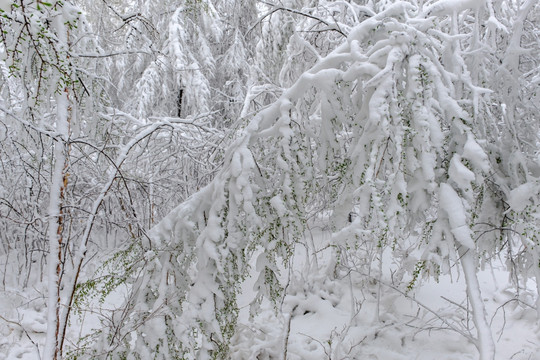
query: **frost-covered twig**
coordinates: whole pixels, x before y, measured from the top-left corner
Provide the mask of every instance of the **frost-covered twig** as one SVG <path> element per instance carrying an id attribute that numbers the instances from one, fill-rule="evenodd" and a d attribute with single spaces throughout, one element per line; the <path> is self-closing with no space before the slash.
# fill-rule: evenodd
<path id="1" fill-rule="evenodd" d="M 271 7 L 272 9 L 266 13 L 259 17 L 259 18 L 255 24 L 251 26 L 247 33 L 249 33 L 260 23 L 267 17 L 278 11 L 284 11 L 310 18 L 319 22 L 327 26 L 328 26 L 328 30 L 335 31 L 344 37 L 348 36 L 342 31 L 336 22 L 335 27 L 331 26 L 331 24 L 321 18 L 308 13 L 302 12 L 303 11 L 293 9 L 261 0 L 257 0 L 260 2 Z"/>
<path id="2" fill-rule="evenodd" d="M 459 304 L 456 302 L 452 300 L 447 298 L 447 297 L 441 295 L 440 297 L 444 300 L 460 308 L 466 312 L 467 313 L 471 312 L 470 311 L 470 310 L 463 306 L 464 305 Z"/>
<path id="3" fill-rule="evenodd" d="M 19 122 L 23 125 L 28 127 L 40 134 L 50 137 L 56 141 L 60 141 L 62 138 L 62 134 L 49 130 L 41 128 L 30 122 L 23 119 L 16 115 L 12 112 L 6 109 L 2 106 L 0 104 L 0 111 L 4 112 L 7 116 L 9 116 Z"/>
<path id="4" fill-rule="evenodd" d="M 534 310 L 537 308 L 519 299 L 515 298 L 514 299 L 510 299 L 505 302 L 499 306 L 497 308 L 493 314 L 490 320 L 490 326 L 492 325 L 495 317 L 500 309 L 502 309 L 503 313 L 503 323 L 500 330 L 499 331 L 499 336 L 497 340 L 498 342 L 502 336 L 504 332 L 504 329 L 506 325 L 506 311 L 505 306 L 510 303 L 513 302 L 518 302 L 518 303 L 530 308 Z"/>

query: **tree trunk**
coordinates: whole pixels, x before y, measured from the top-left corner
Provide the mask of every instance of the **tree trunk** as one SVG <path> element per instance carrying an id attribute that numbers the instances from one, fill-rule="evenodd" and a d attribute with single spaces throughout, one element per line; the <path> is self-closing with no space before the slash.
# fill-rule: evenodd
<path id="1" fill-rule="evenodd" d="M 60 324 L 59 322 L 60 288 L 60 276 L 62 269 L 62 206 L 67 178 L 66 170 L 67 162 L 66 154 L 67 150 L 66 140 L 68 136 L 69 128 L 68 111 L 68 95 L 67 88 L 64 92 L 60 93 L 56 96 L 57 106 L 57 112 L 56 125 L 59 135 L 54 144 L 54 165 L 52 174 L 49 203 L 48 212 L 49 223 L 48 232 L 49 248 L 48 261 L 48 308 L 46 341 L 44 359 L 61 359 L 61 353 L 59 333 Z"/>
<path id="2" fill-rule="evenodd" d="M 480 360 L 494 360 L 495 356 L 495 345 L 492 336 L 490 327 L 486 319 L 485 307 L 483 301 L 477 276 L 475 259 L 476 260 L 475 252 L 471 249 L 467 249 L 461 246 L 458 251 L 463 269 L 467 286 L 467 295 L 471 304 L 472 308 L 473 321 L 477 331 L 477 343 L 476 345 L 480 354 Z"/>

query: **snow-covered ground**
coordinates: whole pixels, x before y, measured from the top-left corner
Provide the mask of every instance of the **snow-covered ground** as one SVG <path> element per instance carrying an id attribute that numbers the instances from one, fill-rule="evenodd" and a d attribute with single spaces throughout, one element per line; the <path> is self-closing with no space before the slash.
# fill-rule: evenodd
<path id="1" fill-rule="evenodd" d="M 353 271 L 330 282 L 326 265 L 334 252 L 329 248 L 317 254 L 319 271 L 312 269 L 305 272 L 305 251 L 297 251 L 292 271 L 287 272 L 287 294 L 282 304 L 277 304 L 277 309 L 268 302 L 262 306 L 263 310 L 253 318 L 249 316 L 247 295 L 241 315 L 240 331 L 233 349 L 233 359 L 283 359 L 285 354 L 287 359 L 355 359 L 386 360 L 390 359 L 449 360 L 478 359 L 479 355 L 471 338 L 476 336 L 469 304 L 467 300 L 465 279 L 456 268 L 452 275 L 442 276 L 436 281 L 432 279 L 423 280 L 407 293 L 404 284 L 392 283 L 392 262 L 388 256 L 383 256 L 383 275 L 379 278 L 369 277 Z M 509 284 L 508 273 L 499 262 L 478 273 L 482 293 L 496 348 L 496 359 L 533 360 L 540 359 L 540 335 L 534 307 L 535 295 L 535 285 L 531 281 L 518 292 L 515 286 Z"/>
<path id="2" fill-rule="evenodd" d="M 368 276 L 355 270 L 330 274 L 329 262 L 334 254 L 331 247 L 318 251 L 316 259 L 312 257 L 307 265 L 305 247 L 299 246 L 289 268 L 283 272 L 283 281 L 286 285 L 286 295 L 282 303 L 272 304 L 268 301 L 263 301 L 257 314 L 250 317 L 250 303 L 252 299 L 254 278 L 248 279 L 244 286 L 245 290 L 239 300 L 241 311 L 237 334 L 233 339 L 231 359 L 308 359 L 425 360 L 453 360 L 478 359 L 478 353 L 470 338 L 476 335 L 466 296 L 465 280 L 456 268 L 451 276 L 441 276 L 438 282 L 432 279 L 425 279 L 408 292 L 403 284 L 406 278 L 399 283 L 392 283 L 393 274 L 392 261 L 387 255 L 383 257 L 382 276 Z M 515 286 L 509 285 L 508 274 L 499 262 L 478 273 L 481 289 L 497 350 L 496 360 L 540 360 L 540 335 L 534 307 L 535 295 L 533 290 L 536 286 L 531 281 L 517 292 Z M 38 350 L 42 353 L 46 327 L 45 283 L 41 283 L 22 293 L 17 289 L 2 288 L 0 295 L 0 359 L 40 359 Z M 99 324 L 99 317 L 88 312 L 82 317 L 76 315 L 72 318 L 70 340 L 75 339 Z M 120 304 L 122 296 L 117 294 L 100 306 L 106 307 Z M 323 246 L 320 233 L 314 243 Z"/>

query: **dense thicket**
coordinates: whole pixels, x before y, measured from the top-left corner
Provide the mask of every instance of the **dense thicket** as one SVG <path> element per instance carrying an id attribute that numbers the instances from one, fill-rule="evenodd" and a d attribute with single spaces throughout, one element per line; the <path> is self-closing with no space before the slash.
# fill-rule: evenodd
<path id="1" fill-rule="evenodd" d="M 44 358 L 75 356 L 82 358 L 229 358 L 237 331 L 238 296 L 247 275 L 257 278 L 251 311 L 266 298 L 278 305 L 288 291 L 280 272 L 300 245 L 310 254 L 316 251 L 307 233 L 324 223 L 334 262 L 319 267 L 316 256 L 309 256 L 306 271 L 324 273 L 329 282 L 353 271 L 369 279 L 380 276 L 385 251 L 400 265 L 395 280 L 404 291 L 418 285 L 420 277 L 447 274 L 457 263 L 466 279 L 475 329 L 472 338 L 482 359 L 494 359 L 495 350 L 477 279 L 477 268 L 502 255 L 517 286 L 527 278 L 540 279 L 538 224 L 539 184 L 537 93 L 539 78 L 538 6 L 535 1 L 368 1 L 290 0 L 277 2 L 236 0 L 37 2 L 23 0 L 1 3 L 0 126 L 2 180 L 0 184 L 0 250 L 2 287 L 47 294 L 47 335 Z M 125 303 L 101 317 L 102 327 L 83 339 L 67 338 L 73 311 L 98 306 L 110 293 L 125 293 Z"/>

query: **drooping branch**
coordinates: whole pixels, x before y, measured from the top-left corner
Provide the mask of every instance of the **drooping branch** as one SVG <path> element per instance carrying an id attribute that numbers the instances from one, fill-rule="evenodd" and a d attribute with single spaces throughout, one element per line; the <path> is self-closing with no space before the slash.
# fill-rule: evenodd
<path id="1" fill-rule="evenodd" d="M 327 26 L 329 31 L 334 31 L 339 33 L 343 38 L 348 36 L 341 29 L 337 22 L 332 24 L 319 17 L 299 10 L 293 9 L 261 0 L 257 1 L 271 7 L 271 10 L 259 17 L 256 23 L 252 25 L 246 34 L 248 34 L 259 24 L 266 18 L 279 11 L 283 11 L 309 18 L 317 21 Z"/>

